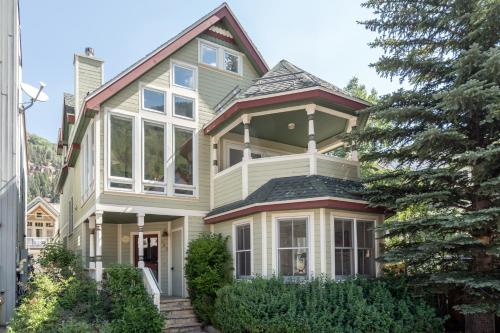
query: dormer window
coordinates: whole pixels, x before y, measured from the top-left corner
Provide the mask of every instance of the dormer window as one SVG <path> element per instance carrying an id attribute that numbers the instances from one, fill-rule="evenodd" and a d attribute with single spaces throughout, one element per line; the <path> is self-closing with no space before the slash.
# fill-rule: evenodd
<path id="1" fill-rule="evenodd" d="M 165 111 L 165 92 L 156 89 L 148 88 L 144 88 L 142 96 L 142 108 L 145 110 L 164 113 Z"/>
<path id="2" fill-rule="evenodd" d="M 173 79 L 174 85 L 181 87 L 190 89 L 195 90 L 195 70 L 186 66 L 182 66 L 174 63 L 173 68 Z"/>

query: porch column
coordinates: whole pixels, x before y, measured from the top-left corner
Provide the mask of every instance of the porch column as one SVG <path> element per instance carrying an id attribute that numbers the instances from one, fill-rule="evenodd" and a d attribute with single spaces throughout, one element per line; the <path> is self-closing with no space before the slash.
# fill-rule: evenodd
<path id="1" fill-rule="evenodd" d="M 355 142 L 350 142 L 350 159 L 354 161 L 358 161 L 358 155 L 357 148 Z M 348 133 L 353 132 L 351 131 L 356 131 L 357 125 L 357 119 L 351 119 L 350 121 L 349 119 L 348 129 Z"/>
<path id="2" fill-rule="evenodd" d="M 89 216 L 88 221 L 89 219 L 89 228 L 90 232 L 89 237 L 89 269 L 94 271 L 95 267 L 95 225 L 96 227 L 95 220 L 96 220 L 95 216 Z"/>
<path id="3" fill-rule="evenodd" d="M 215 177 L 219 171 L 218 150 L 219 139 L 212 138 L 211 141 L 211 153 L 212 169 L 210 177 L 210 209 L 213 209 L 215 206 L 215 191 L 214 187 L 215 185 Z"/>
<path id="4" fill-rule="evenodd" d="M 317 151 L 316 147 L 315 132 L 314 123 L 315 105 L 308 105 L 306 108 L 307 115 L 308 121 L 308 152 L 310 153 L 314 153 Z"/>
<path id="5" fill-rule="evenodd" d="M 251 158 L 250 134 L 250 117 L 247 115 L 243 115 L 242 120 L 243 120 L 244 130 L 244 152 L 243 159 L 246 160 L 250 160 Z"/>
<path id="6" fill-rule="evenodd" d="M 103 211 L 95 211 L 95 236 L 96 240 L 95 259 L 96 260 L 95 265 L 95 277 L 97 282 L 102 281 L 103 265 L 102 267 L 102 221 Z"/>
<path id="7" fill-rule="evenodd" d="M 144 220 L 145 214 L 143 213 L 137 213 L 138 236 L 138 268 L 144 268 L 144 249 L 143 245 L 144 233 Z"/>

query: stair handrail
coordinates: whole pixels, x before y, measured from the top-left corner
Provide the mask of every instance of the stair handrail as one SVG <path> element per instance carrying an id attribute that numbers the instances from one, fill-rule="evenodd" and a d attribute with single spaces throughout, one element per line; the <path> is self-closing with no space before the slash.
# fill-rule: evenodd
<path id="1" fill-rule="evenodd" d="M 156 308 L 160 309 L 160 300 L 161 290 L 157 281 L 152 271 L 149 267 L 143 267 L 142 270 L 143 281 L 145 288 L 147 292 L 151 297 L 153 301 L 153 303 L 158 307 Z"/>

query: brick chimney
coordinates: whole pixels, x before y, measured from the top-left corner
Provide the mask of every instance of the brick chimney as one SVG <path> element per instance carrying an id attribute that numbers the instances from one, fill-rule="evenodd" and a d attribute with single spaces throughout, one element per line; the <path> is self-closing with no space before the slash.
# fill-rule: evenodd
<path id="1" fill-rule="evenodd" d="M 75 116 L 78 117 L 84 98 L 89 94 L 101 86 L 103 82 L 103 67 L 104 61 L 98 59 L 94 57 L 94 50 L 90 47 L 85 47 L 85 54 L 75 54 L 74 59 L 75 99 Z"/>

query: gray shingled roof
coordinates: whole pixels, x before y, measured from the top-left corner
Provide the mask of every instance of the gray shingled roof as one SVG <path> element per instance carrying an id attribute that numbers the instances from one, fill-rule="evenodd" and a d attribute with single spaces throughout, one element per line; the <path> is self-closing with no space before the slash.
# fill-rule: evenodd
<path id="1" fill-rule="evenodd" d="M 240 99 L 284 92 L 316 87 L 320 87 L 349 96 L 354 97 L 347 92 L 334 85 L 311 74 L 294 65 L 286 60 L 282 60 L 262 77 L 255 80 L 253 84 L 243 92 L 235 88 L 231 93 L 218 103 L 215 109 L 217 111 L 221 110 L 235 100 Z"/>
<path id="2" fill-rule="evenodd" d="M 68 113 L 74 113 L 75 108 L 75 104 L 74 95 L 73 95 L 69 93 L 64 93 L 63 98 L 64 111 Z"/>
<path id="3" fill-rule="evenodd" d="M 359 182 L 317 175 L 311 176 L 298 176 L 275 178 L 270 180 L 252 193 L 245 199 L 216 208 L 209 212 L 207 216 L 217 215 L 222 213 L 254 204 L 261 203 L 267 203 L 292 200 L 306 199 L 320 197 L 335 197 L 359 200 L 363 200 L 359 192 L 362 188 L 362 184 Z"/>

